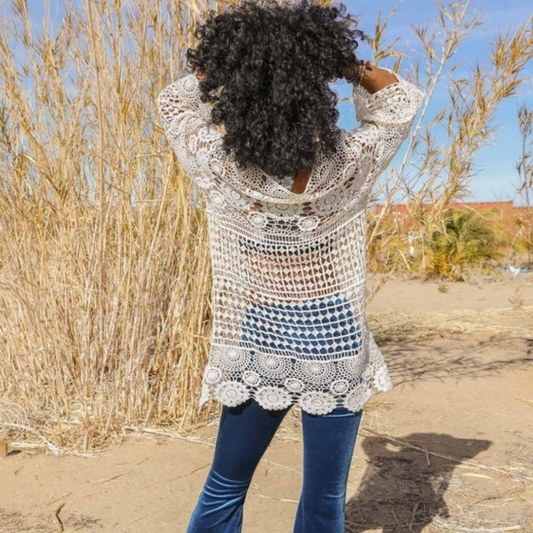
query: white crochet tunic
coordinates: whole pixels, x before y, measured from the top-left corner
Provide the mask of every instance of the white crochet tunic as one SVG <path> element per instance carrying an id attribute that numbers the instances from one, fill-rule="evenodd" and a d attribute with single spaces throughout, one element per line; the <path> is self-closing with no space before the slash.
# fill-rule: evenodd
<path id="1" fill-rule="evenodd" d="M 342 130 L 335 155 L 317 153 L 317 159 L 303 193 L 292 192 L 293 175 L 279 182 L 256 166 L 241 170 L 222 148 L 223 135 L 211 121 L 210 104 L 201 102 L 198 79 L 191 73 L 169 85 L 157 96 L 158 115 L 169 142 L 183 168 L 204 195 L 208 223 L 213 281 L 211 296 L 213 313 L 209 358 L 203 373 L 203 382 L 199 406 L 212 397 L 227 406 L 236 406 L 254 397 L 264 409 L 281 409 L 297 403 L 309 414 L 327 414 L 340 405 L 355 413 L 360 410 L 375 390 L 386 391 L 393 388 L 385 361 L 365 320 L 366 278 L 365 262 L 366 208 L 371 189 L 410 132 L 413 120 L 426 94 L 396 73 L 397 82 L 371 94 L 357 84 L 352 88 L 359 127 L 350 131 Z"/>

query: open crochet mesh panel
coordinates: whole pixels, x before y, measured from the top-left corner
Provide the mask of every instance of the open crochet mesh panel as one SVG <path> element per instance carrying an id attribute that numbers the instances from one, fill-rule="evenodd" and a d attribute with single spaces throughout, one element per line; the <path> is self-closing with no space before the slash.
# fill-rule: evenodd
<path id="1" fill-rule="evenodd" d="M 209 232 L 213 281 L 211 297 L 213 313 L 209 359 L 205 366 L 199 405 L 213 397 L 227 406 L 235 406 L 253 397 L 266 409 L 281 409 L 296 403 L 310 414 L 327 414 L 339 405 L 355 412 L 360 410 L 375 390 L 385 391 L 392 388 L 387 366 L 365 319 L 366 281 L 365 257 L 366 207 L 371 188 L 409 134 L 415 115 L 426 93 L 387 68 L 399 81 L 371 94 L 357 84 L 352 88 L 359 127 L 341 132 L 336 155 L 324 155 L 320 151 L 304 192 L 292 192 L 293 175 L 278 181 L 255 166 L 242 169 L 222 150 L 222 134 L 211 121 L 210 105 L 201 101 L 198 79 L 189 73 L 163 89 L 157 100 L 159 116 L 169 142 L 185 172 L 189 175 L 204 196 Z"/>

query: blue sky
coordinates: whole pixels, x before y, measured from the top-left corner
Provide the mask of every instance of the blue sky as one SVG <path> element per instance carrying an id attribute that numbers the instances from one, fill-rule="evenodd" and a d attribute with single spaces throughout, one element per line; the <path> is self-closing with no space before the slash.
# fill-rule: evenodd
<path id="1" fill-rule="evenodd" d="M 520 88 L 521 94 L 503 103 L 495 116 L 495 123 L 499 126 L 494 135 L 493 143 L 480 149 L 475 159 L 476 174 L 471 183 L 469 200 L 489 201 L 513 199 L 517 204 L 522 203 L 515 195 L 513 186 L 517 181 L 518 177 L 514 166 L 520 156 L 521 142 L 517 119 L 517 107 L 522 103 L 533 104 L 533 66 L 529 65 L 526 70 L 530 80 Z M 512 30 L 525 21 L 533 12 L 532 3 L 526 0 L 474 0 L 472 6 L 484 22 L 483 26 L 472 31 L 469 38 L 462 44 L 460 56 L 462 66 L 456 73 L 464 72 L 478 62 L 482 63 L 487 56 L 490 48 L 489 42 L 498 32 L 502 32 L 508 27 Z M 411 0 L 404 0 L 392 17 L 387 32 L 388 42 L 392 42 L 398 36 L 405 40 L 397 47 L 420 59 L 421 71 L 424 65 L 423 57 L 419 55 L 416 39 L 410 27 L 411 23 L 431 25 L 436 19 L 437 7 L 433 1 Z M 348 0 L 343 2 L 351 13 L 359 18 L 359 27 L 372 37 L 379 9 L 384 20 L 392 8 L 397 4 L 396 0 Z M 340 126 L 347 128 L 353 127 L 354 111 L 351 102 L 344 102 L 339 105 L 341 112 Z M 428 110 L 431 117 L 443 103 L 435 94 Z M 370 58 L 370 51 L 367 43 L 362 43 L 358 50 L 360 58 Z M 349 86 L 343 83 L 336 86 L 340 96 L 349 96 Z M 381 62 L 380 66 L 392 66 L 392 62 Z M 447 81 L 443 79 L 441 89 L 445 90 Z M 409 69 L 410 65 L 408 60 L 402 68 Z M 459 58 L 453 57 L 453 62 Z"/>
<path id="2" fill-rule="evenodd" d="M 522 203 L 515 194 L 513 186 L 517 181 L 517 174 L 514 166 L 520 155 L 520 138 L 516 113 L 520 103 L 532 104 L 533 80 L 533 68 L 530 64 L 527 73 L 531 79 L 522 86 L 520 95 L 503 103 L 495 116 L 495 121 L 498 126 L 493 143 L 480 149 L 475 160 L 476 175 L 472 180 L 470 189 L 471 195 L 466 200 L 491 201 L 512 199 L 517 203 Z M 462 66 L 458 73 L 471 67 L 478 61 L 483 62 L 489 51 L 489 39 L 507 28 L 513 29 L 528 18 L 533 11 L 529 0 L 474 0 L 472 5 L 484 22 L 483 26 L 473 31 L 462 46 L 460 56 Z M 423 70 L 424 62 L 409 24 L 432 24 L 436 19 L 437 8 L 436 2 L 429 0 L 403 0 L 392 18 L 387 35 L 388 42 L 392 42 L 397 36 L 402 38 L 398 48 L 419 59 Z M 359 27 L 372 37 L 379 9 L 383 20 L 398 0 L 344 0 L 347 10 L 359 18 Z M 339 126 L 345 128 L 354 128 L 354 108 L 352 102 L 341 102 L 338 107 L 341 114 Z M 64 0 L 49 0 L 53 17 L 57 23 L 64 13 Z M 28 2 L 32 17 L 37 22 L 43 14 L 43 2 Z M 334 86 L 341 97 L 351 97 L 350 86 L 344 82 L 337 82 Z M 431 117 L 443 103 L 436 94 L 428 110 Z M 365 59 L 371 57 L 367 43 L 362 43 L 358 50 L 359 56 Z M 447 82 L 443 78 L 441 89 L 444 93 Z M 382 62 L 380 66 L 392 66 L 392 63 Z M 408 59 L 404 64 L 405 69 L 410 67 Z M 443 0 L 447 5 L 451 0 Z"/>

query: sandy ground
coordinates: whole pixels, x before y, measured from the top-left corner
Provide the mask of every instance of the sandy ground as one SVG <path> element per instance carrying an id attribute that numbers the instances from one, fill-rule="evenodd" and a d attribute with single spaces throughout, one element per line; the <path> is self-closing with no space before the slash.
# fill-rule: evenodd
<path id="1" fill-rule="evenodd" d="M 365 412 L 352 461 L 348 488 L 346 532 L 350 533 L 377 532 L 533 532 L 533 278 L 521 276 L 514 279 L 443 285 L 398 279 L 387 283 L 368 307 L 377 338 L 388 361 L 395 386 L 391 392 L 374 394 Z M 60 457 L 16 450 L 0 463 L 0 533 L 62 531 L 53 515 L 58 508 L 66 532 L 161 533 L 184 533 L 211 462 L 218 423 L 217 419 L 185 439 L 151 434 L 133 435 L 94 458 Z M 286 417 L 256 471 L 245 504 L 243 533 L 291 533 L 302 480 L 302 446 L 299 408 L 295 407 Z"/>

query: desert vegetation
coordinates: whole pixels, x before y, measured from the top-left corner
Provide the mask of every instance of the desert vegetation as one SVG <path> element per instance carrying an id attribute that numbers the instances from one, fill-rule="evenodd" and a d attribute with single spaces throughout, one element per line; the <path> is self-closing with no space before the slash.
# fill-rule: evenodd
<path id="1" fill-rule="evenodd" d="M 44 447 L 56 453 L 86 453 L 103 446 L 127 428 L 176 426 L 185 433 L 212 416 L 215 405 L 199 411 L 197 403 L 209 339 L 211 280 L 206 220 L 198 206 L 193 184 L 177 165 L 156 118 L 155 99 L 161 88 L 184 73 L 184 48 L 194 42 L 193 29 L 206 10 L 199 0 L 69 1 L 65 16 L 53 26 L 49 12 L 39 21 L 31 20 L 26 0 L 12 0 L 0 22 L 0 414 L 0 431 L 22 447 Z M 369 218 L 369 268 L 386 276 L 401 270 L 448 277 L 473 264 L 498 264 L 502 237 L 476 215 L 452 210 L 449 203 L 463 199 L 474 174 L 473 157 L 495 132 L 494 115 L 502 101 L 518 96 L 533 49 L 530 20 L 506 33 L 493 35 L 489 55 L 460 76 L 456 59 L 467 36 L 482 24 L 473 10 L 475 0 L 437 3 L 439 14 L 431 25 L 410 29 L 420 48 L 416 55 L 404 51 L 402 40 L 387 41 L 388 28 L 394 24 L 395 9 L 377 25 L 372 46 L 372 62 L 388 64 L 425 88 L 429 97 L 419 115 L 403 154 L 372 194 L 385 207 Z M 424 254 L 408 254 L 410 228 L 396 225 L 391 213 L 396 202 L 404 202 L 424 244 Z M 531 191 L 530 122 L 524 130 L 524 161 L 519 174 Z M 531 253 L 531 226 L 528 218 L 512 245 L 525 257 Z M 429 116 L 428 103 L 440 85 L 447 87 L 447 102 L 435 116 Z M 211 2 L 218 11 L 226 2 Z"/>

